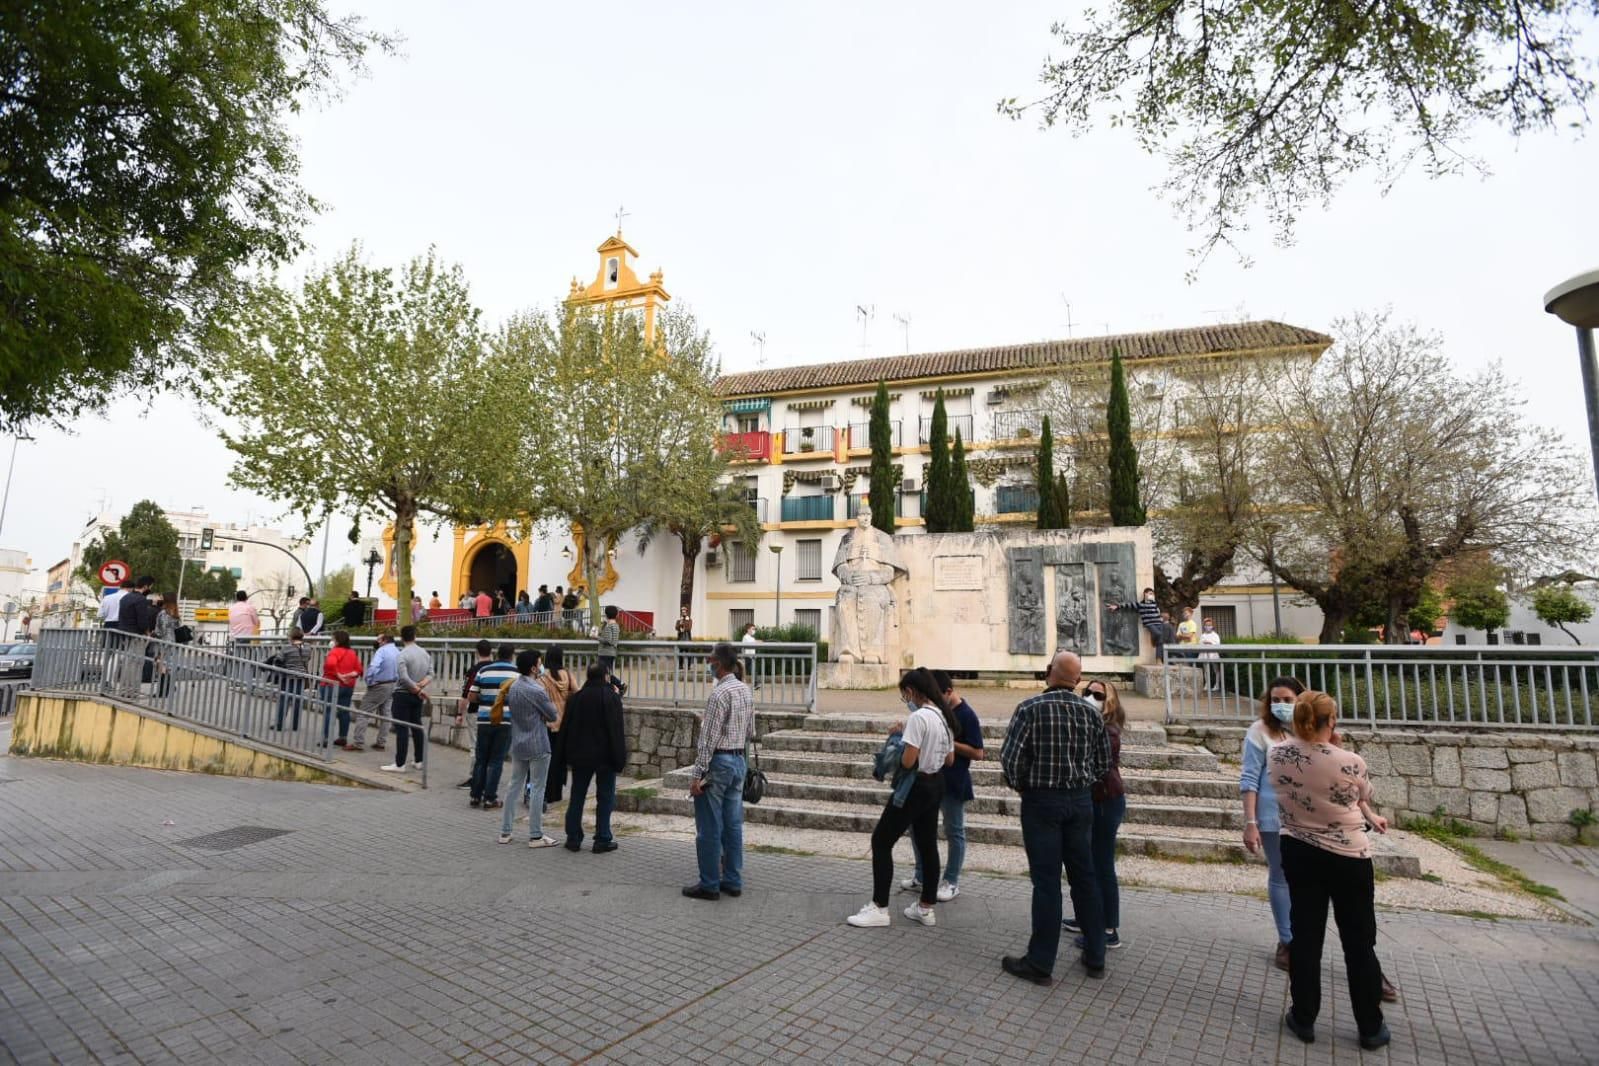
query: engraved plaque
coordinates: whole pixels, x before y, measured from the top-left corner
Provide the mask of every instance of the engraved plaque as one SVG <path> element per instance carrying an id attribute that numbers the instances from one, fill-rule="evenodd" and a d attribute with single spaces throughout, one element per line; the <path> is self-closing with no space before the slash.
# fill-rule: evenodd
<path id="1" fill-rule="evenodd" d="M 983 586 L 983 556 L 938 556 L 933 559 L 933 586 L 935 591 L 981 590 Z"/>

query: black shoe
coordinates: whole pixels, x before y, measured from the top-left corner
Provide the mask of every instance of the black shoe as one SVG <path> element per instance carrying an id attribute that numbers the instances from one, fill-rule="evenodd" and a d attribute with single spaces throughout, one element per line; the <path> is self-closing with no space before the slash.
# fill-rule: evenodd
<path id="1" fill-rule="evenodd" d="M 709 901 L 715 901 L 720 899 L 721 892 L 707 889 L 698 884 L 686 886 L 681 890 L 683 896 L 693 899 Z"/>
<path id="2" fill-rule="evenodd" d="M 1004 956 L 1001 961 L 1002 969 L 1008 974 L 1041 986 L 1047 987 L 1053 984 L 1053 979 L 1051 975 L 1042 971 L 1024 957 Z"/>
<path id="3" fill-rule="evenodd" d="M 1103 979 L 1106 974 L 1106 968 L 1103 962 L 1097 965 L 1091 964 L 1085 955 L 1079 959 L 1088 977 L 1096 979 Z"/>
<path id="4" fill-rule="evenodd" d="M 482 805 L 482 809 L 487 810 L 495 810 L 503 808 L 503 803 L 492 799 L 490 800 L 485 800 Z"/>
<path id="5" fill-rule="evenodd" d="M 732 898 L 739 898 L 742 894 L 742 888 L 733 888 L 723 887 L 719 890 L 724 894 Z"/>
<path id="6" fill-rule="evenodd" d="M 1065 931 L 1074 934 L 1081 934 L 1082 930 L 1075 918 L 1065 918 L 1062 922 L 1062 926 Z"/>
<path id="7" fill-rule="evenodd" d="M 1315 1042 L 1315 1032 L 1313 1024 L 1302 1025 L 1297 1020 L 1291 1007 L 1284 1017 L 1284 1025 L 1291 1033 L 1304 1043 L 1309 1044 Z M 1382 1032 L 1386 1033 L 1386 1027 Z"/>
<path id="8" fill-rule="evenodd" d="M 1359 1040 L 1360 1045 L 1363 1050 L 1375 1050 L 1388 1045 L 1391 1040 L 1391 1035 L 1387 1026 L 1383 1023 L 1376 1032 L 1368 1036 L 1363 1034 Z"/>
<path id="9" fill-rule="evenodd" d="M 618 845 L 615 841 L 605 842 L 604 843 L 596 841 L 592 846 L 592 850 L 595 854 L 612 852 L 618 849 Z"/>
<path id="10" fill-rule="evenodd" d="M 468 805 L 472 808 L 479 808 L 483 805 L 481 799 L 471 799 Z"/>
<path id="11" fill-rule="evenodd" d="M 463 781 L 456 786 L 458 788 L 468 788 L 472 785 L 472 781 L 470 777 Z"/>
<path id="12" fill-rule="evenodd" d="M 575 841 L 569 840 L 564 843 L 565 850 L 576 853 L 582 850 L 580 841 Z"/>

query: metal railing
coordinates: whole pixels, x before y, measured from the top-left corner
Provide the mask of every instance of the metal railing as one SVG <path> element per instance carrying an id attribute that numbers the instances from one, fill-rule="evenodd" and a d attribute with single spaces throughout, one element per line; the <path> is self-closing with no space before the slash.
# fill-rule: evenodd
<path id="1" fill-rule="evenodd" d="M 42 691 L 106 696 L 270 748 L 331 762 L 336 749 L 332 746 L 341 710 L 379 724 L 380 731 L 398 725 L 416 729 L 422 786 L 426 788 L 428 768 L 427 717 L 419 724 L 400 721 L 388 715 L 362 712 L 357 705 L 337 707 L 336 690 L 315 674 L 288 670 L 266 663 L 284 643 L 262 640 L 231 643 L 228 653 L 195 644 L 181 645 L 103 629 L 46 629 L 40 635 L 31 688 Z M 318 670 L 325 649 L 307 644 Z"/>
<path id="2" fill-rule="evenodd" d="M 1038 491 L 1036 486 L 1028 485 L 1000 485 L 995 488 L 994 496 L 996 513 L 1021 513 L 1036 512 L 1038 508 Z"/>
<path id="3" fill-rule="evenodd" d="M 24 688 L 29 686 L 30 682 L 25 679 L 0 683 L 0 718 L 6 717 L 14 713 L 17 695 Z"/>
<path id="4" fill-rule="evenodd" d="M 854 450 L 864 450 L 870 448 L 870 421 L 850 422 L 849 427 L 849 449 Z M 902 424 L 900 420 L 890 420 L 891 446 L 902 446 Z"/>
<path id="5" fill-rule="evenodd" d="M 786 455 L 831 453 L 834 449 L 835 436 L 836 432 L 834 426 L 819 426 L 805 427 L 791 426 L 784 429 L 783 436 L 783 453 Z"/>
<path id="6" fill-rule="evenodd" d="M 946 439 L 951 445 L 958 429 L 965 443 L 971 443 L 973 434 L 973 414 L 960 414 L 958 415 L 946 415 L 947 424 Z M 918 431 L 918 445 L 930 445 L 932 417 L 920 417 Z"/>
<path id="7" fill-rule="evenodd" d="M 625 702 L 679 708 L 702 707 L 713 680 L 706 665 L 713 642 L 621 641 L 612 671 L 627 687 Z M 817 646 L 813 643 L 762 642 L 751 653 L 739 645 L 757 709 L 815 713 Z M 477 637 L 424 637 L 415 642 L 430 654 L 435 680 L 433 687 L 435 714 L 453 713 L 453 702 L 476 659 Z M 552 645 L 562 648 L 564 666 L 582 685 L 588 666 L 598 659 L 598 642 L 590 639 L 552 640 L 509 638 L 493 640 L 494 645 L 508 644 L 518 651 L 528 647 L 546 653 Z M 261 661 L 283 642 L 248 637 L 240 643 L 242 653 Z M 352 637 L 352 646 L 365 669 L 377 644 L 374 637 Z M 326 646 L 309 646 L 315 671 L 320 671 Z"/>
<path id="8" fill-rule="evenodd" d="M 993 439 L 998 440 L 1028 439 L 1040 437 L 1044 411 L 1035 410 L 996 411 L 993 416 Z"/>
<path id="9" fill-rule="evenodd" d="M 1332 696 L 1339 704 L 1341 720 L 1353 727 L 1424 727 L 1565 730 L 1599 730 L 1599 649 L 1290 644 L 1286 645 L 1167 645 L 1164 676 L 1166 721 L 1248 721 L 1258 713 L 1258 699 L 1272 679 L 1285 675 Z"/>
<path id="10" fill-rule="evenodd" d="M 781 520 L 785 522 L 800 521 L 834 520 L 836 513 L 835 497 L 831 495 L 819 495 L 815 496 L 786 496 L 781 499 Z"/>

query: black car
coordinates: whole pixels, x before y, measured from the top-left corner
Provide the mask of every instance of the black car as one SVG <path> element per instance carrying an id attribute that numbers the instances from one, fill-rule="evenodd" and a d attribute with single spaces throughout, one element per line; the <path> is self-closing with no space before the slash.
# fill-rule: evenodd
<path id="1" fill-rule="evenodd" d="M 7 650 L 0 654 L 0 678 L 28 678 L 32 675 L 37 646 L 34 642 L 11 645 Z"/>

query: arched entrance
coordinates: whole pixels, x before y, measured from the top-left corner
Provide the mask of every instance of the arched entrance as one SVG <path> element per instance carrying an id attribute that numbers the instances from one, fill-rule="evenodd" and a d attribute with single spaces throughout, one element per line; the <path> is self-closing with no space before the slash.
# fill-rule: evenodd
<path id="1" fill-rule="evenodd" d="M 491 597 L 497 591 L 503 591 L 507 599 L 514 603 L 518 590 L 518 569 L 515 555 L 506 545 L 493 540 L 480 547 L 472 558 L 469 574 L 469 592 L 487 591 Z"/>

